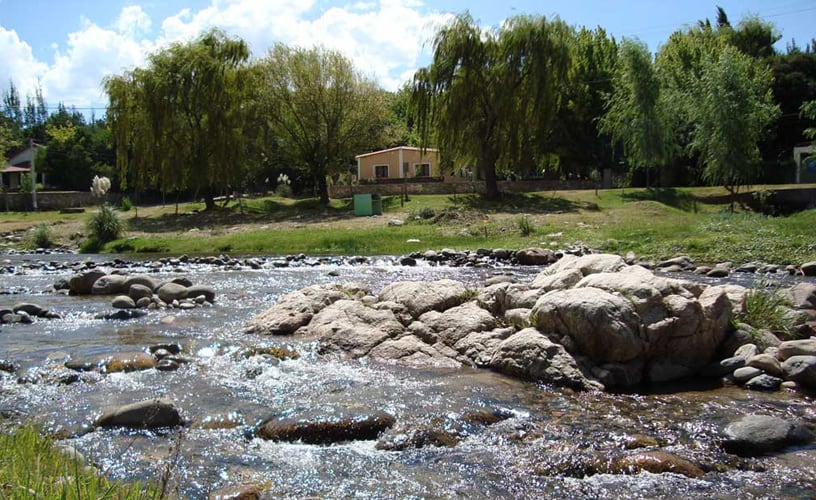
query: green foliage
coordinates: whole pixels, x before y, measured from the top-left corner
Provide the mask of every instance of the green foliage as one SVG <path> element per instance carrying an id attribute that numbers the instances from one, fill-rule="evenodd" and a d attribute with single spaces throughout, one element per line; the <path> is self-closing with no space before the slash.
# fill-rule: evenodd
<path id="1" fill-rule="evenodd" d="M 816 121 L 816 100 L 810 100 L 812 101 L 803 102 L 800 108 L 800 115 L 804 118 L 811 120 Z M 816 139 L 816 127 L 810 127 L 804 130 L 805 137 L 812 139 Z"/>
<path id="2" fill-rule="evenodd" d="M 504 168 L 512 172 L 521 159 L 532 159 L 534 163 L 546 160 L 551 152 L 548 142 L 562 101 L 560 89 L 565 88 L 571 60 L 569 48 L 573 30 L 559 19 L 548 20 L 543 17 L 521 16 L 511 18 L 496 30 L 483 30 L 468 13 L 457 17 L 438 31 L 434 40 L 434 53 L 432 63 L 416 72 L 413 78 L 411 108 L 422 146 L 439 146 L 444 160 L 474 165 L 485 177 L 487 199 L 498 199 L 497 169 Z"/>
<path id="3" fill-rule="evenodd" d="M 120 208 L 122 212 L 126 212 L 131 210 L 133 206 L 133 204 L 131 200 L 128 196 L 125 196 L 121 198 Z"/>
<path id="4" fill-rule="evenodd" d="M 244 129 L 249 113 L 257 107 L 250 103 L 248 66 L 249 50 L 244 41 L 230 38 L 220 31 L 212 29 L 191 42 L 174 44 L 149 56 L 149 66 L 106 79 L 104 85 L 109 98 L 108 116 L 123 187 L 131 186 L 138 190 L 152 185 L 166 192 L 192 187 L 202 193 L 208 209 L 214 208 L 214 194 L 229 186 L 240 186 L 244 179 L 250 148 L 245 147 L 248 131 Z"/>
<path id="5" fill-rule="evenodd" d="M 531 235 L 534 231 L 534 226 L 532 222 L 529 217 L 525 214 L 520 216 L 517 220 L 517 226 L 519 231 L 522 236 L 527 236 Z"/>
<path id="6" fill-rule="evenodd" d="M 31 174 L 25 173 L 20 176 L 20 180 L 18 190 L 21 193 L 31 193 L 33 185 Z"/>
<path id="7" fill-rule="evenodd" d="M 36 248 L 48 248 L 53 245 L 51 229 L 45 224 L 39 224 L 34 227 L 31 237 L 31 244 Z"/>
<path id="8" fill-rule="evenodd" d="M 103 244 L 120 238 L 124 232 L 124 223 L 117 212 L 113 208 L 106 204 L 102 204 L 97 212 L 93 214 L 88 223 L 89 238 L 97 242 L 97 244 Z"/>
<path id="9" fill-rule="evenodd" d="M 327 176 L 343 174 L 348 171 L 349 161 L 355 155 L 381 144 L 388 122 L 387 96 L 374 83 L 356 70 L 350 60 L 338 52 L 321 48 L 303 49 L 277 44 L 254 69 L 260 101 L 258 109 L 276 140 L 270 141 L 271 153 L 281 154 L 292 166 L 302 170 L 314 180 L 322 203 L 329 202 Z"/>
<path id="10" fill-rule="evenodd" d="M 791 303 L 780 291 L 778 287 L 771 286 L 768 282 L 761 280 L 746 294 L 744 312 L 739 315 L 738 320 L 756 328 L 767 329 L 783 338 L 790 338 L 792 325 L 787 314 Z"/>
<path id="11" fill-rule="evenodd" d="M 34 498 L 83 500 L 88 498 L 126 500 L 163 498 L 161 490 L 151 485 L 147 486 L 137 483 L 128 484 L 109 480 L 97 470 L 81 463 L 68 453 L 62 452 L 55 447 L 51 439 L 41 436 L 35 428 L 27 426 L 5 431 L 0 436 L 0 497 L 13 499 Z"/>
<path id="12" fill-rule="evenodd" d="M 618 64 L 613 79 L 613 92 L 606 104 L 606 112 L 600 123 L 600 130 L 610 135 L 614 141 L 623 145 L 626 158 L 631 168 L 652 168 L 668 163 L 671 153 L 668 107 L 662 96 L 660 83 L 648 49 L 642 42 L 624 39 L 619 48 Z"/>
<path id="13" fill-rule="evenodd" d="M 707 183 L 725 186 L 731 193 L 757 178 L 760 157 L 758 145 L 764 131 L 779 113 L 779 108 L 774 103 L 770 88 L 772 76 L 769 70 L 731 47 L 725 47 L 717 54 L 707 54 L 703 61 L 703 74 L 692 86 L 693 104 L 689 114 L 694 125 L 690 148 L 699 154 L 703 168 L 702 177 Z"/>

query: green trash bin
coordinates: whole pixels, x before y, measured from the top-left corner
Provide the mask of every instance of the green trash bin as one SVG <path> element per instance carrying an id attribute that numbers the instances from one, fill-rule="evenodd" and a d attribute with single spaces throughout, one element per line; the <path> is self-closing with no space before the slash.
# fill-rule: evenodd
<path id="1" fill-rule="evenodd" d="M 382 201 L 380 195 L 374 193 L 371 197 L 371 209 L 372 215 L 382 215 Z"/>
<path id="2" fill-rule="evenodd" d="M 373 215 L 373 203 L 371 194 L 355 194 L 353 198 L 354 210 L 354 214 L 357 216 L 369 216 Z"/>

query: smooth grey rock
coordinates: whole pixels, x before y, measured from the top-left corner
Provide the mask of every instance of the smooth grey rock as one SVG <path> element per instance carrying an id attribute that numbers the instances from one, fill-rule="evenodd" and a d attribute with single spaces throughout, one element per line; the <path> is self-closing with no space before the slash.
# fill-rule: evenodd
<path id="1" fill-rule="evenodd" d="M 115 295 L 126 291 L 125 285 L 126 277 L 118 274 L 109 274 L 101 277 L 94 282 L 91 288 L 91 293 L 95 295 Z"/>
<path id="2" fill-rule="evenodd" d="M 72 276 L 69 280 L 69 290 L 72 295 L 86 295 L 91 294 L 93 285 L 97 280 L 106 275 L 103 271 L 97 270 L 90 270 L 78 275 Z"/>
<path id="3" fill-rule="evenodd" d="M 124 295 L 120 295 L 115 297 L 112 301 L 112 307 L 118 309 L 132 309 L 136 307 L 136 304 L 132 298 L 128 296 Z"/>
<path id="4" fill-rule="evenodd" d="M 777 377 L 782 375 L 782 367 L 780 361 L 772 355 L 763 353 L 751 357 L 746 360 L 746 365 L 748 366 L 757 368 L 769 374 Z"/>
<path id="5" fill-rule="evenodd" d="M 787 296 L 790 298 L 792 306 L 799 309 L 816 309 L 816 283 L 800 282 L 787 291 Z"/>
<path id="6" fill-rule="evenodd" d="M 799 268 L 804 276 L 816 276 L 816 261 L 813 261 L 802 264 Z"/>
<path id="7" fill-rule="evenodd" d="M 539 289 L 543 292 L 571 288 L 581 281 L 583 275 L 579 269 L 565 269 L 561 271 L 553 273 L 539 273 L 530 285 L 531 288 Z"/>
<path id="8" fill-rule="evenodd" d="M 413 281 L 395 282 L 385 287 L 378 296 L 380 301 L 389 301 L 404 304 L 414 319 L 431 310 L 442 311 L 457 306 L 465 301 L 466 289 L 461 283 L 448 279 L 430 282 L 424 281 L 411 282 Z"/>
<path id="9" fill-rule="evenodd" d="M 308 334 L 319 340 L 321 352 L 344 353 L 356 358 L 366 355 L 377 345 L 390 338 L 395 338 L 404 332 L 404 327 L 390 310 L 379 310 L 366 306 L 361 302 L 354 300 L 339 300 L 326 307 L 314 316 L 308 326 Z"/>
<path id="10" fill-rule="evenodd" d="M 181 300 L 187 297 L 187 287 L 178 283 L 168 282 L 160 286 L 156 292 L 156 293 L 160 299 L 168 303 L 175 301 Z"/>
<path id="11" fill-rule="evenodd" d="M 727 452 L 745 456 L 755 456 L 769 452 L 778 451 L 792 445 L 808 443 L 812 440 L 812 434 L 805 426 L 797 422 L 793 422 L 777 417 L 761 415 L 747 415 L 729 425 L 724 429 L 722 444 Z"/>
<path id="12" fill-rule="evenodd" d="M 329 305 L 339 300 L 349 298 L 355 287 L 348 289 L 336 284 L 314 285 L 290 293 L 280 298 L 278 302 L 264 312 L 251 319 L 244 332 L 268 335 L 287 335 L 293 333 L 303 326 L 307 325 L 314 315 Z"/>
<path id="13" fill-rule="evenodd" d="M 137 283 L 135 283 L 129 286 L 128 292 L 128 296 L 134 300 L 134 301 L 138 301 L 143 298 L 151 298 L 154 290 L 145 285 Z"/>
<path id="14" fill-rule="evenodd" d="M 405 335 L 395 339 L 387 339 L 374 347 L 367 353 L 370 359 L 393 361 L 403 365 L 417 367 L 445 367 L 456 368 L 462 364 L 443 354 L 433 346 L 426 343 L 416 335 Z"/>
<path id="15" fill-rule="evenodd" d="M 94 423 L 95 427 L 153 428 L 174 427 L 182 424 L 183 420 L 179 411 L 172 401 L 165 399 L 152 399 L 122 406 L 105 412 Z"/>
<path id="16" fill-rule="evenodd" d="M 755 344 L 749 343 L 741 346 L 734 352 L 734 356 L 743 358 L 746 360 L 755 356 L 760 352 Z"/>
<path id="17" fill-rule="evenodd" d="M 778 355 L 783 361 L 793 356 L 816 356 L 816 338 L 809 338 L 807 339 L 794 340 L 782 342 L 778 347 Z"/>
<path id="18" fill-rule="evenodd" d="M 499 344 L 490 362 L 490 367 L 499 372 L 530 380 L 538 381 L 559 386 L 565 386 L 580 390 L 589 389 L 603 389 L 603 385 L 589 379 L 582 373 L 573 357 L 560 345 L 554 343 L 534 328 L 527 328 L 507 338 Z"/>
<path id="19" fill-rule="evenodd" d="M 797 356 L 788 357 L 782 364 L 783 373 L 786 379 L 794 381 L 800 385 L 807 388 L 812 389 L 816 388 L 816 356 Z"/>
<path id="20" fill-rule="evenodd" d="M 584 276 L 591 274 L 603 272 L 614 272 L 622 269 L 627 266 L 623 258 L 618 255 L 610 254 L 590 254 L 578 257 L 573 255 L 566 255 L 548 268 L 544 272 L 548 274 L 555 274 L 565 269 L 576 269 Z"/>
<path id="21" fill-rule="evenodd" d="M 144 286 L 148 288 L 153 292 L 158 288 L 159 282 L 150 276 L 141 274 L 139 275 L 135 275 L 127 276 L 124 284 L 125 290 L 130 290 L 131 287 L 136 284 Z"/>
<path id="22" fill-rule="evenodd" d="M 30 303 L 18 303 L 13 306 L 12 309 L 14 313 L 24 312 L 31 316 L 43 316 L 47 311 L 40 306 L 36 304 Z"/>
<path id="23" fill-rule="evenodd" d="M 552 250 L 541 248 L 526 248 L 528 249 L 523 249 L 516 252 L 516 259 L 520 265 L 537 266 L 552 264 L 558 260 L 558 258 Z"/>
<path id="24" fill-rule="evenodd" d="M 194 298 L 203 295 L 208 302 L 214 303 L 216 298 L 216 293 L 214 288 L 210 286 L 206 285 L 193 285 L 187 288 L 187 297 L 191 297 Z"/>
<path id="25" fill-rule="evenodd" d="M 437 334 L 438 340 L 452 347 L 456 342 L 473 332 L 477 332 L 493 330 L 497 325 L 497 320 L 492 314 L 478 306 L 473 300 L 441 312 L 435 311 L 429 311 L 420 316 L 419 320 Z"/>
<path id="26" fill-rule="evenodd" d="M 744 383 L 751 379 L 761 375 L 764 373 L 761 369 L 753 367 L 744 367 L 735 369 L 732 376 L 737 383 Z"/>

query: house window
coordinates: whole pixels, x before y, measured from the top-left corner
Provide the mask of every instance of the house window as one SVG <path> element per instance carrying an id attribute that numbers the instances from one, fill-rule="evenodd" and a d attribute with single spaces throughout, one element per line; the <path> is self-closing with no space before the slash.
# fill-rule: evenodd
<path id="1" fill-rule="evenodd" d="M 375 171 L 375 177 L 378 178 L 387 178 L 388 176 L 388 165 L 375 165 L 374 169 Z"/>
<path id="2" fill-rule="evenodd" d="M 420 164 L 414 164 L 414 175 L 417 177 L 426 177 L 430 176 L 430 163 L 422 163 Z"/>

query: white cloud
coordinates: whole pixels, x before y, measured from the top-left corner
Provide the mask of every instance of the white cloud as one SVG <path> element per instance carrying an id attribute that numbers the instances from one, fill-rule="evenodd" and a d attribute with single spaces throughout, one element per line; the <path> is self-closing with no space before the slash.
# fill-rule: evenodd
<path id="1" fill-rule="evenodd" d="M 428 42 L 438 26 L 450 18 L 449 14 L 428 12 L 419 0 L 390 0 L 349 2 L 343 6 L 320 10 L 314 0 L 213 0 L 209 7 L 196 11 L 185 9 L 166 19 L 152 20 L 139 5 L 124 7 L 111 27 L 102 27 L 91 20 L 83 19 L 81 28 L 67 36 L 67 40 L 54 48 L 52 63 L 39 62 L 33 55 L 31 47 L 13 31 L 0 27 L 0 90 L 11 76 L 23 94 L 33 91 L 39 77 L 47 100 L 53 105 L 60 101 L 80 108 L 106 102 L 100 86 L 103 78 L 143 64 L 148 54 L 175 41 L 190 40 L 206 29 L 217 27 L 246 41 L 257 58 L 263 56 L 274 43 L 279 42 L 307 47 L 318 45 L 340 51 L 352 60 L 357 68 L 389 89 L 396 89 L 411 76 L 416 68 L 427 61 Z M 154 20 L 160 28 L 152 38 L 148 38 Z"/>
<path id="2" fill-rule="evenodd" d="M 18 90 L 24 104 L 26 94 L 33 95 L 38 83 L 38 79 L 44 75 L 48 69 L 46 64 L 36 60 L 29 44 L 21 40 L 15 30 L 8 30 L 0 25 L 0 88 L 5 92 L 8 88 L 9 81 L 13 81 L 15 86 Z"/>

